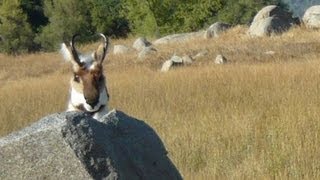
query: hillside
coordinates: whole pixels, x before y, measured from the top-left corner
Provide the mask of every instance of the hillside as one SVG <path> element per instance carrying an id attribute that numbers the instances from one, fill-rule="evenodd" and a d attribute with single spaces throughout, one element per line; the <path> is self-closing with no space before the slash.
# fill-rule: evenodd
<path id="1" fill-rule="evenodd" d="M 105 68 L 110 96 L 110 107 L 118 109 L 138 118 L 143 119 L 156 130 L 166 145 L 170 157 L 186 179 L 320 179 L 320 159 L 319 154 L 320 146 L 320 123 L 319 119 L 320 107 L 320 40 L 320 32 L 301 28 L 295 28 L 280 36 L 256 38 L 251 38 L 246 35 L 247 27 L 237 26 L 218 38 L 212 39 L 198 39 L 187 42 L 157 46 L 158 53 L 142 61 L 138 61 L 136 52 L 122 55 L 115 55 L 110 51 L 105 62 Z M 12 131 L 20 129 L 48 114 L 65 110 L 67 105 L 69 82 L 71 71 L 70 65 L 62 60 L 58 53 L 40 53 L 15 57 L 0 55 L 0 136 L 4 136 Z M 174 54 L 181 55 L 194 55 L 204 50 L 208 52 L 206 56 L 196 60 L 190 65 L 176 68 L 166 73 L 160 73 L 161 64 Z M 213 62 L 217 54 L 222 54 L 227 58 L 229 63 L 224 65 L 217 65 Z M 112 45 L 121 44 L 131 46 L 135 38 L 120 40 L 111 40 Z M 79 48 L 85 51 L 95 48 L 97 44 L 90 44 Z"/>

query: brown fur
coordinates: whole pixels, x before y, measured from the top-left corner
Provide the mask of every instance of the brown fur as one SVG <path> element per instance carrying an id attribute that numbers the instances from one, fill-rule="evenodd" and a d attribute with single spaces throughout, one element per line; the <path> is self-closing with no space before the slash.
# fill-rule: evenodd
<path id="1" fill-rule="evenodd" d="M 99 101 L 100 91 L 101 89 L 105 88 L 105 79 L 103 73 L 102 63 L 105 57 L 108 43 L 108 40 L 102 35 L 104 38 L 104 43 L 100 45 L 96 51 L 95 51 L 93 56 L 94 60 L 90 66 L 91 67 L 86 66 L 84 63 L 80 62 L 80 59 L 76 49 L 75 50 L 74 42 L 77 35 L 74 35 L 70 44 L 70 48 L 72 56 L 73 69 L 75 77 L 71 80 L 71 84 L 74 89 L 79 92 L 83 94 L 85 99 L 87 103 L 94 107 Z"/>
<path id="2" fill-rule="evenodd" d="M 83 93 L 86 100 L 88 104 L 96 104 L 99 99 L 100 90 L 101 88 L 105 88 L 105 79 L 102 73 L 102 66 L 101 64 L 93 63 L 94 69 L 78 68 L 78 71 L 74 71 L 74 73 L 76 77 L 71 80 L 71 83 L 74 88 L 79 92 Z"/>

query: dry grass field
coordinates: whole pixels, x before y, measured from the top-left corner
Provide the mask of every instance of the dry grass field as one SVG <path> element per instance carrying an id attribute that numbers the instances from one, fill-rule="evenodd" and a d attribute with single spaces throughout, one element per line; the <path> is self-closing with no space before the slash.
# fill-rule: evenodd
<path id="1" fill-rule="evenodd" d="M 172 159 L 185 179 L 320 179 L 320 36 L 320 32 L 300 28 L 296 28 L 280 36 L 265 38 L 250 38 L 246 36 L 244 27 L 236 27 L 216 39 L 205 40 L 200 39 L 180 44 L 158 46 L 158 54 L 139 62 L 135 53 L 124 55 L 115 55 L 109 53 L 105 62 L 105 73 L 107 77 L 109 92 L 111 96 L 110 107 L 121 110 L 133 116 L 144 120 L 156 130 L 164 142 Z M 71 75 L 69 64 L 64 62 L 58 53 L 41 53 L 16 57 L 0 55 L 0 136 L 4 136 L 12 131 L 20 129 L 48 114 L 62 111 L 66 108 L 68 96 L 68 82 Z M 207 56 L 198 59 L 190 66 L 180 67 L 166 73 L 160 73 L 161 63 L 170 58 L 173 54 L 182 55 L 186 54 L 193 55 L 202 50 L 208 50 Z M 225 55 L 230 63 L 216 66 L 213 62 L 218 53 Z M 124 44 L 131 45 L 134 39 L 125 40 L 113 40 L 112 44 Z M 94 44 L 81 47 L 86 50 L 92 49 Z M 274 54 L 266 54 L 267 51 L 274 51 Z"/>

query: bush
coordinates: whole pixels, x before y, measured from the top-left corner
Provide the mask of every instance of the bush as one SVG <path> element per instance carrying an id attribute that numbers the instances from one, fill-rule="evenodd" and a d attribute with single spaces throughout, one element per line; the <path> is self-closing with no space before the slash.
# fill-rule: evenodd
<path id="1" fill-rule="evenodd" d="M 0 31 L 1 39 L 0 48 L 0 52 L 11 54 L 17 54 L 29 52 L 33 50 L 34 42 L 33 44 L 34 35 L 32 31 L 31 27 L 27 22 L 27 16 L 22 10 L 20 6 L 22 2 L 19 0 L 3 0 L 0 9 Z"/>

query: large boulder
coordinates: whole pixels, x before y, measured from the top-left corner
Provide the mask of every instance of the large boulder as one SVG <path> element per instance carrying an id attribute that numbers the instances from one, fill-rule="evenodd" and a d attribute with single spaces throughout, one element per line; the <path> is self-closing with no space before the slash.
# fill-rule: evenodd
<path id="1" fill-rule="evenodd" d="M 250 26 L 248 33 L 253 36 L 269 36 L 275 34 L 279 34 L 286 31 L 291 27 L 297 22 L 295 18 L 293 18 L 291 13 L 284 10 L 278 6 L 272 5 L 265 7 L 258 12 L 254 18 L 252 23 Z"/>
<path id="2" fill-rule="evenodd" d="M 144 48 L 138 53 L 138 57 L 141 61 L 142 60 L 151 55 L 155 55 L 157 53 L 157 49 L 153 48 L 155 47 L 149 46 Z"/>
<path id="3" fill-rule="evenodd" d="M 35 123 L 29 127 L 0 139 L 0 179 L 111 179 L 182 179 L 180 174 L 167 156 L 167 152 L 162 142 L 153 129 L 142 121 L 129 116 L 122 112 L 113 110 L 107 115 L 103 117 L 98 121 L 92 118 L 87 114 L 80 112 L 74 112 L 54 114 L 46 117 Z"/>
<path id="4" fill-rule="evenodd" d="M 166 60 L 162 65 L 162 66 L 160 71 L 163 72 L 168 72 L 172 66 L 173 65 L 173 61 L 171 60 Z"/>
<path id="5" fill-rule="evenodd" d="M 225 58 L 224 56 L 220 54 L 216 56 L 214 63 L 217 64 L 226 64 L 227 62 L 226 56 Z"/>
<path id="6" fill-rule="evenodd" d="M 187 55 L 186 55 L 182 57 L 183 64 L 192 64 L 193 62 L 193 60 L 191 56 Z"/>
<path id="7" fill-rule="evenodd" d="M 303 19 L 302 19 L 306 27 L 310 28 L 314 28 L 316 29 L 320 28 L 320 5 L 315 5 L 317 6 L 313 6 L 307 9 L 303 17 Z"/>
<path id="8" fill-rule="evenodd" d="M 231 25 L 226 23 L 221 22 L 217 22 L 213 24 L 206 30 L 205 37 L 205 38 L 210 39 L 208 38 L 219 37 L 219 35 L 232 27 Z"/>
<path id="9" fill-rule="evenodd" d="M 161 44 L 176 43 L 180 43 L 188 41 L 194 39 L 200 38 L 204 36 L 205 32 L 206 31 L 200 31 L 198 32 L 184 33 L 178 34 L 174 34 L 163 37 L 154 41 L 153 44 L 157 45 Z"/>
<path id="10" fill-rule="evenodd" d="M 114 45 L 113 52 L 115 54 L 126 54 L 133 51 L 134 50 L 124 45 Z"/>
<path id="11" fill-rule="evenodd" d="M 205 49 L 199 52 L 195 55 L 191 58 L 195 60 L 205 57 L 208 53 L 208 50 Z"/>
<path id="12" fill-rule="evenodd" d="M 160 71 L 163 72 L 167 72 L 173 67 L 181 66 L 184 65 L 188 65 L 192 64 L 193 61 L 191 57 L 187 55 L 186 55 L 182 57 L 178 56 L 174 54 L 171 58 L 163 63 Z"/>
<path id="13" fill-rule="evenodd" d="M 138 37 L 140 38 L 136 39 L 132 46 L 135 50 L 140 51 L 144 50 L 143 49 L 152 45 L 147 39 L 143 37 Z"/>

